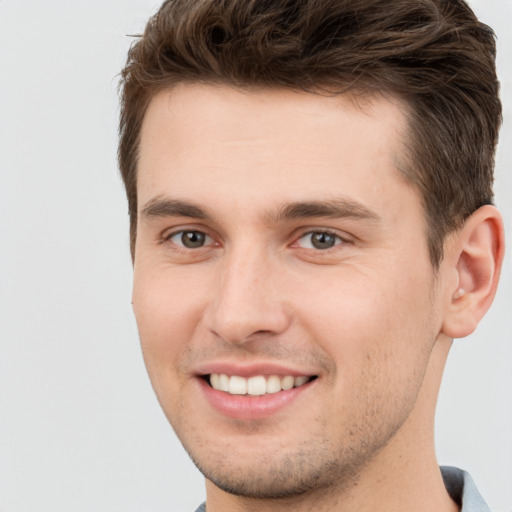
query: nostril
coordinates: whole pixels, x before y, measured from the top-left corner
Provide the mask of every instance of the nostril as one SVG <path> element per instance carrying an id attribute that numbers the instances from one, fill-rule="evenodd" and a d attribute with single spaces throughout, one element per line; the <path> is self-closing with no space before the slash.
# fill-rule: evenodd
<path id="1" fill-rule="evenodd" d="M 253 333 L 252 336 L 263 335 L 270 335 L 273 333 L 269 330 L 258 330 Z"/>

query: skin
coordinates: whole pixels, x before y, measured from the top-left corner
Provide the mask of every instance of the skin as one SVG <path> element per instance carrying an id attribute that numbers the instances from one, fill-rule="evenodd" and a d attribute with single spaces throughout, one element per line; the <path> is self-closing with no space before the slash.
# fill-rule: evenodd
<path id="1" fill-rule="evenodd" d="M 161 406 L 185 448 L 206 477 L 208 511 L 289 510 L 382 510 L 449 511 L 458 510 L 445 491 L 434 454 L 433 425 L 436 397 L 452 337 L 468 329 L 465 317 L 472 284 L 476 283 L 467 234 L 448 239 L 443 262 L 436 275 L 429 260 L 424 216 L 418 192 L 398 173 L 397 163 L 407 131 L 403 106 L 398 101 L 376 97 L 362 105 L 347 96 L 333 98 L 284 90 L 241 91 L 225 86 L 187 84 L 157 94 L 148 106 L 141 135 L 138 183 L 139 220 L 135 252 L 133 303 L 147 369 Z M 210 405 L 199 383 L 199 368 L 212 364 L 278 364 L 317 378 L 292 402 L 268 417 L 252 419 L 229 418 Z M 489 242 L 501 229 L 495 213 L 487 208 L 479 220 L 481 244 Z M 191 249 L 182 245 L 182 234 L 186 231 L 205 233 L 204 244 Z M 311 233 L 326 233 L 334 237 L 334 246 L 321 250 L 312 244 Z M 336 215 L 312 211 L 311 204 L 337 206 Z M 462 253 L 468 254 L 464 269 L 459 263 Z M 500 260 L 500 247 L 491 257 Z M 482 298 L 479 311 L 489 306 Z M 465 285 L 467 294 L 456 294 Z"/>

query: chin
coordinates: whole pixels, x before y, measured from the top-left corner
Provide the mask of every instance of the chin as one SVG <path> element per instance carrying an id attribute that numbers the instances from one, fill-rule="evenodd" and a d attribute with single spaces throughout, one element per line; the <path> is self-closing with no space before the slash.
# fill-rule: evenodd
<path id="1" fill-rule="evenodd" d="M 198 449 L 201 444 L 195 444 L 192 450 L 184 445 L 192 460 L 204 477 L 220 489 L 233 495 L 256 499 L 287 499 L 317 491 L 325 492 L 329 488 L 341 488 L 353 486 L 359 478 L 361 469 L 371 458 L 370 454 L 357 454 L 350 447 L 337 452 L 328 443 L 322 442 L 291 448 L 274 449 L 273 447 L 254 449 L 252 454 L 242 452 L 228 442 L 223 448 L 206 443 L 208 450 L 207 454 Z"/>
<path id="2" fill-rule="evenodd" d="M 233 495 L 256 499 L 283 499 L 295 497 L 312 491 L 329 487 L 333 482 L 322 477 L 325 473 L 321 470 L 312 474 L 308 471 L 304 471 L 304 465 L 299 466 L 294 462 L 285 459 L 279 462 L 279 468 L 268 467 L 259 469 L 252 466 L 248 468 L 241 468 L 237 466 L 228 469 L 224 466 L 220 468 L 207 468 L 196 462 L 196 465 L 203 475 L 218 488 Z"/>

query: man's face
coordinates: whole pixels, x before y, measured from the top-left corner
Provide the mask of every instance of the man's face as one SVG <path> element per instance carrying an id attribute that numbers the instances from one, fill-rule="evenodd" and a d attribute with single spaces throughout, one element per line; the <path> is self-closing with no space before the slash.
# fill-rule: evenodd
<path id="1" fill-rule="evenodd" d="M 135 259 L 133 303 L 148 372 L 162 408 L 189 454 L 207 477 L 222 489 L 247 496 L 278 497 L 354 478 L 362 470 L 399 451 L 421 434 L 426 421 L 422 419 L 434 392 L 424 381 L 432 362 L 432 353 L 442 322 L 436 280 L 429 260 L 423 212 L 418 194 L 401 176 L 395 167 L 406 128 L 399 102 L 376 98 L 360 106 L 345 96 L 332 98 L 283 90 L 240 91 L 222 86 L 180 85 L 170 92 L 162 92 L 152 99 L 142 128 L 138 182 L 139 215 Z"/>

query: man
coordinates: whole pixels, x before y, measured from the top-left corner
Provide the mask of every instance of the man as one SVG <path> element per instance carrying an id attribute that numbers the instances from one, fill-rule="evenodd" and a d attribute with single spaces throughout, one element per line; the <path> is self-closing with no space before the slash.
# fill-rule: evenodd
<path id="1" fill-rule="evenodd" d="M 437 467 L 433 437 L 435 405 L 444 365 L 453 339 L 470 334 L 488 309 L 496 291 L 504 248 L 501 216 L 492 203 L 493 156 L 501 117 L 493 32 L 479 22 L 463 0 L 379 0 L 199 1 L 166 1 L 131 49 L 123 72 L 119 159 L 129 201 L 134 279 L 133 303 L 147 369 L 161 406 L 188 453 L 206 478 L 206 511 L 457 511 L 488 511 L 470 476 L 458 469 Z"/>

